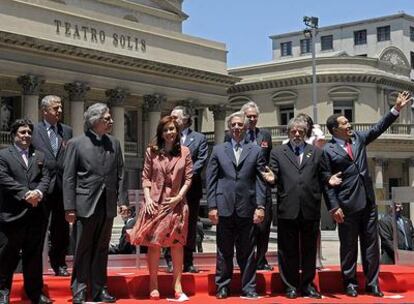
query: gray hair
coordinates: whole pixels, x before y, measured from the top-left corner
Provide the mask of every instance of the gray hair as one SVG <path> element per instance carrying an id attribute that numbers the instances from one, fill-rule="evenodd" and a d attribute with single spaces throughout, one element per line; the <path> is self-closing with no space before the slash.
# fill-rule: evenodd
<path id="1" fill-rule="evenodd" d="M 244 112 L 240 111 L 238 111 L 231 114 L 227 117 L 227 122 L 226 120 L 227 126 L 230 130 L 231 128 L 231 122 L 234 117 L 238 117 L 242 119 L 244 123 L 244 127 L 246 127 L 248 124 L 248 120 L 245 115 Z"/>
<path id="2" fill-rule="evenodd" d="M 180 110 L 182 111 L 182 115 L 184 119 L 191 119 L 191 112 L 189 108 L 185 106 L 179 105 L 180 106 L 175 106 L 172 111 L 176 110 Z"/>
<path id="3" fill-rule="evenodd" d="M 257 113 L 258 116 L 260 113 L 259 107 L 258 106 L 255 102 L 251 101 L 250 101 L 246 103 L 241 107 L 240 111 L 244 112 L 248 109 L 250 108 L 254 108 Z"/>
<path id="4" fill-rule="evenodd" d="M 287 126 L 287 129 L 288 135 L 294 127 L 298 127 L 304 130 L 305 135 L 307 134 L 308 130 L 308 125 L 307 121 L 302 118 L 295 117 L 291 119 L 290 119 Z"/>
<path id="5" fill-rule="evenodd" d="M 40 109 L 42 110 L 46 110 L 52 103 L 53 102 L 61 102 L 61 98 L 59 96 L 53 95 L 48 95 L 44 97 L 43 97 L 40 104 Z"/>
<path id="6" fill-rule="evenodd" d="M 102 103 L 95 103 L 88 107 L 84 114 L 84 118 L 85 126 L 86 129 L 90 129 L 95 125 L 97 121 L 103 118 L 104 114 L 109 111 L 109 107 L 106 104 Z"/>

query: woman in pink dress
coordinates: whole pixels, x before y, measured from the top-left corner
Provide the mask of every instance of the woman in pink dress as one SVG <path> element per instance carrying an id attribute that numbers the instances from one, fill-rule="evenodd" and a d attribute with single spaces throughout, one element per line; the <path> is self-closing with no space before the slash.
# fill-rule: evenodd
<path id="1" fill-rule="evenodd" d="M 182 301 L 189 299 L 182 291 L 181 280 L 183 257 L 183 245 L 185 245 L 188 225 L 188 208 L 185 196 L 191 183 L 192 173 L 192 163 L 190 151 L 187 147 L 180 145 L 179 128 L 174 118 L 170 116 L 165 116 L 159 122 L 156 136 L 152 144 L 147 147 L 142 176 L 142 185 L 144 193 L 144 202 L 141 208 L 136 224 L 129 233 L 131 243 L 148 247 L 147 255 L 150 278 L 150 299 L 159 299 L 160 295 L 158 288 L 158 282 L 157 278 L 161 247 L 171 247 L 173 267 L 173 286 L 176 299 Z"/>

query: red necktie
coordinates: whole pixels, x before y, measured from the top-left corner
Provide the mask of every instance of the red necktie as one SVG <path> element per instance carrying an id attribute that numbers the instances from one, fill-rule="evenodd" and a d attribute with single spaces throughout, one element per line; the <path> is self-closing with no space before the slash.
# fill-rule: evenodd
<path id="1" fill-rule="evenodd" d="M 348 155 L 351 159 L 352 160 L 354 159 L 352 151 L 352 147 L 350 142 L 348 140 L 345 144 L 346 151 Z"/>

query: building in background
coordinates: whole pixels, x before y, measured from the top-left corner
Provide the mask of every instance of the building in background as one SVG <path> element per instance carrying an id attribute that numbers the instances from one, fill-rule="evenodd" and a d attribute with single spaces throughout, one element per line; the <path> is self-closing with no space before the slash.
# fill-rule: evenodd
<path id="1" fill-rule="evenodd" d="M 398 92 L 404 90 L 414 91 L 414 17 L 403 13 L 393 15 L 318 28 L 316 39 L 317 111 L 318 122 L 329 138 L 329 134 L 325 128 L 326 118 L 333 113 L 341 113 L 349 119 L 357 131 L 366 129 L 392 107 Z M 290 118 L 302 111 L 312 116 L 312 66 L 310 41 L 304 35 L 302 31 L 271 36 L 273 58 L 271 62 L 228 69 L 230 74 L 242 79 L 229 89 L 229 108 L 239 109 L 241 105 L 250 100 L 254 101 L 261 107 L 260 124 L 271 131 L 274 145 L 286 138 L 285 127 Z M 406 107 L 401 114 L 399 120 L 382 136 L 369 147 L 369 166 L 373 177 L 378 199 L 388 199 L 394 186 L 414 186 L 414 129 L 413 108 Z M 410 215 L 414 219 L 414 211 Z"/>

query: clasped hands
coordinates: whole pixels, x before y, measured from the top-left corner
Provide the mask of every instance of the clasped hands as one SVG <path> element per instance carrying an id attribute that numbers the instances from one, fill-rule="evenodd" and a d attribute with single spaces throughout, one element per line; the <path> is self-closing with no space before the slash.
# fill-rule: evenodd
<path id="1" fill-rule="evenodd" d="M 170 210 L 174 209 L 177 204 L 183 200 L 183 197 L 179 194 L 171 197 L 167 197 L 165 200 L 161 205 L 161 210 Z M 154 215 L 156 212 L 158 208 L 158 204 L 153 201 L 151 198 L 145 200 L 144 211 L 146 213 L 150 215 Z"/>
<path id="2" fill-rule="evenodd" d="M 256 209 L 253 216 L 253 222 L 254 224 L 258 224 L 262 222 L 264 219 L 265 213 L 264 209 L 258 208 L 256 208 Z M 215 207 L 215 209 L 211 209 L 208 214 L 208 216 L 213 225 L 217 225 L 219 221 L 219 216 L 218 211 Z"/>
<path id="3" fill-rule="evenodd" d="M 33 206 L 31 207 L 37 207 L 38 203 L 42 200 L 42 195 L 38 192 L 40 191 L 34 190 L 30 190 L 25 194 L 24 199 L 27 202 Z"/>

